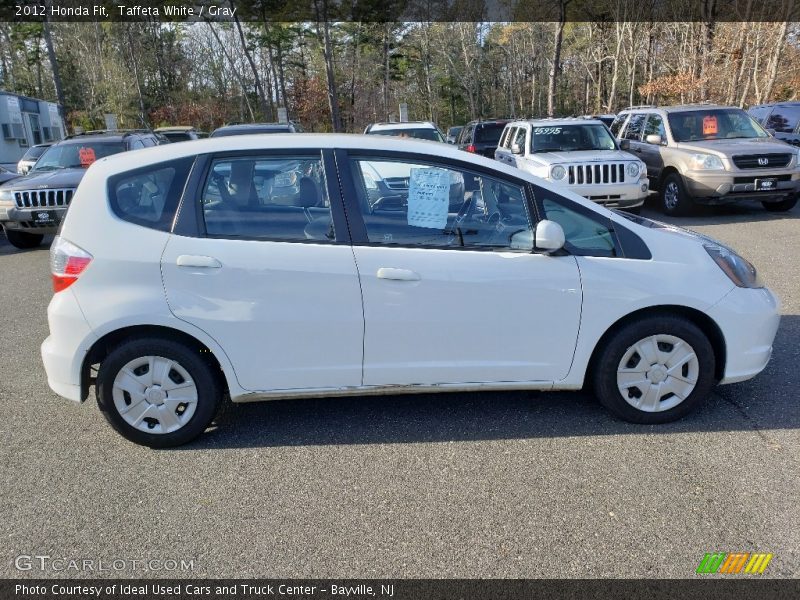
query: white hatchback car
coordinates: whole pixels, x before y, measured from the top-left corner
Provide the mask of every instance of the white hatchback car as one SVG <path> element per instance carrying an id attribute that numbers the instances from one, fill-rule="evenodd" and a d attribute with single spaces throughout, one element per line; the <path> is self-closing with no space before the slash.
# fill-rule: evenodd
<path id="1" fill-rule="evenodd" d="M 637 423 L 661 423 L 681 417 L 697 406 L 715 385 L 751 379 L 766 366 L 779 322 L 777 299 L 756 277 L 755 269 L 734 251 L 711 239 L 638 217 L 613 212 L 519 170 L 439 144 L 411 140 L 401 146 L 381 136 L 281 134 L 222 138 L 162 146 L 95 162 L 84 176 L 50 256 L 55 293 L 48 309 L 50 334 L 41 347 L 50 388 L 70 400 L 83 401 L 94 383 L 99 407 L 113 427 L 133 442 L 160 447 L 182 444 L 204 432 L 227 395 L 235 402 L 297 397 L 473 390 L 577 390 L 587 384 L 615 415 Z"/>

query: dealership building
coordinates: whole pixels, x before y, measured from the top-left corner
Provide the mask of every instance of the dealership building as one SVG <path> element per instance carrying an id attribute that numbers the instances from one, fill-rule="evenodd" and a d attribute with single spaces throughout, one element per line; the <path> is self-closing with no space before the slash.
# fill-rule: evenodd
<path id="1" fill-rule="evenodd" d="M 2 129 L 0 137 L 0 165 L 9 166 L 14 166 L 30 146 L 42 143 L 56 141 L 64 138 L 65 132 L 59 105 L 55 103 L 16 94 L 0 90 L 0 125 Z"/>

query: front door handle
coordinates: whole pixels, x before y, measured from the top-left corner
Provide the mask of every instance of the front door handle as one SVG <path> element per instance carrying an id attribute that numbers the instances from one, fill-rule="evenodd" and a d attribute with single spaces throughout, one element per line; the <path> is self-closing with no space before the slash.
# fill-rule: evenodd
<path id="1" fill-rule="evenodd" d="M 179 255 L 175 264 L 180 267 L 207 268 L 220 268 L 222 265 L 220 261 L 215 258 L 207 256 L 187 255 Z"/>
<path id="2" fill-rule="evenodd" d="M 407 281 L 419 281 L 421 278 L 419 274 L 413 271 L 407 269 L 389 268 L 383 267 L 378 269 L 377 276 L 380 279 Z"/>

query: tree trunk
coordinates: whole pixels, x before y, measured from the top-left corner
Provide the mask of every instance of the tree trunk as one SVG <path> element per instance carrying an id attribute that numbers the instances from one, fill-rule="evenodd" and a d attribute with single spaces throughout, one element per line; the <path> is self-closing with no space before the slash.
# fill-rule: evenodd
<path id="1" fill-rule="evenodd" d="M 320 15 L 318 3 L 315 0 L 315 7 L 317 19 L 317 34 L 323 39 L 323 55 L 325 64 L 328 94 L 328 101 L 333 132 L 339 132 L 342 130 L 337 89 L 334 70 L 332 45 L 330 35 L 330 24 L 327 18 L 327 0 L 322 0 L 323 4 L 323 13 Z M 321 25 L 322 31 L 319 30 Z"/>
<path id="2" fill-rule="evenodd" d="M 390 74 L 389 51 L 389 31 L 390 25 L 387 23 L 384 30 L 383 49 L 383 104 L 384 120 L 389 122 L 389 78 Z"/>
<path id="3" fill-rule="evenodd" d="M 237 67 L 232 57 L 228 52 L 226 47 L 221 40 L 213 25 L 210 21 L 206 20 L 206 23 L 223 52 L 230 65 L 233 72 L 239 83 L 242 97 L 248 111 L 251 121 L 255 121 L 255 115 L 252 107 L 246 93 L 246 87 L 244 79 Z M 239 112 L 243 114 L 243 109 Z"/>
<path id="4" fill-rule="evenodd" d="M 555 99 L 558 74 L 560 70 L 560 63 L 561 51 L 566 15 L 566 5 L 569 0 L 560 0 L 559 5 L 559 20 L 556 26 L 554 41 L 554 47 L 551 62 L 548 85 L 548 117 L 553 117 L 555 114 Z"/>
<path id="5" fill-rule="evenodd" d="M 707 99 L 708 92 L 707 87 L 707 73 L 713 49 L 713 40 L 715 31 L 716 19 L 716 0 L 703 0 L 701 7 L 701 18 L 703 19 L 701 31 L 702 50 L 701 54 L 700 71 L 699 77 L 700 81 L 700 100 L 703 101 Z"/>
<path id="6" fill-rule="evenodd" d="M 780 62 L 782 51 L 785 45 L 785 41 L 788 27 L 788 21 L 784 21 L 781 25 L 773 49 L 768 68 L 768 76 L 767 83 L 763 92 L 762 102 L 769 102 L 777 76 L 778 67 Z"/>
<path id="7" fill-rule="evenodd" d="M 262 118 L 269 120 L 274 117 L 270 114 L 269 115 L 266 98 L 257 67 L 247 46 L 246 39 L 239 18 L 234 13 L 234 20 L 239 36 L 243 53 L 249 64 L 253 75 L 257 95 L 262 113 Z M 231 8 L 235 8 L 233 0 L 229 0 Z"/>

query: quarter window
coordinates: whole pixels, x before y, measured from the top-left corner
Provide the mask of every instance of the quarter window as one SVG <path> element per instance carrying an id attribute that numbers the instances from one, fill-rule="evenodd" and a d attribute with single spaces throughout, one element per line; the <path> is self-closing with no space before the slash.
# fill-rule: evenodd
<path id="1" fill-rule="evenodd" d="M 242 157 L 218 159 L 212 162 L 202 193 L 202 206 L 207 234 L 214 236 L 266 239 L 281 241 L 306 241 L 329 242 L 336 239 L 322 165 L 319 158 L 286 156 L 282 157 Z"/>
<path id="2" fill-rule="evenodd" d="M 363 159 L 350 161 L 369 243 L 387 245 L 510 250 L 521 246 L 523 238 L 530 240 L 530 222 L 523 188 L 518 185 L 469 171 L 442 165 L 395 161 Z"/>
<path id="3" fill-rule="evenodd" d="M 149 228 L 165 231 L 170 230 L 180 197 L 183 191 L 193 161 L 192 157 L 153 165 L 114 176 L 109 179 L 109 199 L 112 210 L 120 219 Z"/>

